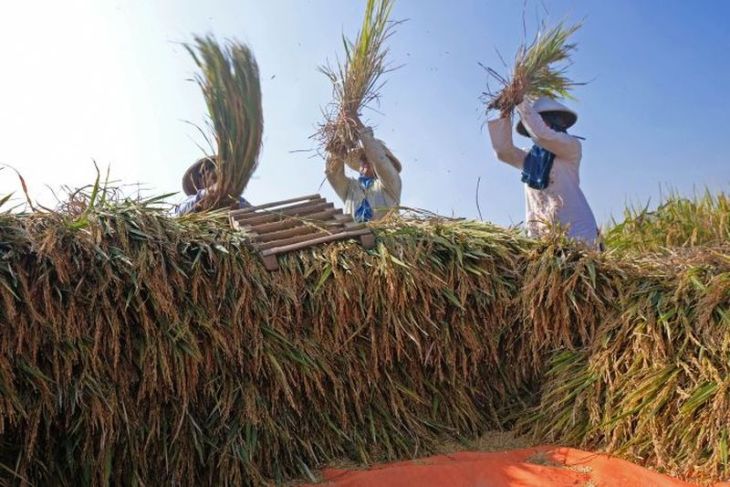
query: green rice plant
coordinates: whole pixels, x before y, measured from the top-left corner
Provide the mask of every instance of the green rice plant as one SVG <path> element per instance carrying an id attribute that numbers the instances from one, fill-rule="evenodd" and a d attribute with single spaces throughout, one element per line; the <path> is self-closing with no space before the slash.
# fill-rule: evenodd
<path id="1" fill-rule="evenodd" d="M 485 93 L 485 99 L 488 109 L 498 110 L 504 115 L 511 114 L 524 98 L 548 97 L 553 98 L 572 98 L 570 90 L 580 84 L 569 79 L 566 74 L 567 67 L 570 63 L 572 55 L 578 45 L 570 41 L 571 36 L 582 26 L 581 22 L 567 27 L 560 23 L 553 28 L 539 31 L 533 42 L 529 45 L 522 44 L 517 51 L 511 75 L 507 78 L 500 75 L 495 69 L 486 68 L 489 75 L 499 83 L 501 87 L 498 91 Z"/>
<path id="2" fill-rule="evenodd" d="M 604 449 L 638 463 L 652 466 L 669 474 L 697 480 L 727 479 L 730 475 L 727 454 L 730 360 L 730 313 L 730 263 L 682 267 L 668 266 L 660 257 L 651 262 L 645 259 L 626 268 L 626 277 L 614 307 L 602 315 L 604 322 L 591 342 L 574 351 L 556 351 L 543 381 L 539 404 L 519 420 L 521 430 L 530 432 L 542 441 L 553 441 L 591 448 Z"/>
<path id="3" fill-rule="evenodd" d="M 663 251 L 670 249 L 715 246 L 720 246 L 730 242 L 730 198 L 724 191 L 713 195 L 707 190 L 702 197 L 686 198 L 672 192 L 654 211 L 647 208 L 626 208 L 623 221 L 613 223 L 605 233 L 605 242 L 608 247 L 621 252 L 641 253 Z"/>
<path id="4" fill-rule="evenodd" d="M 201 209 L 216 209 L 230 206 L 236 203 L 257 167 L 262 143 L 263 119 L 259 70 L 253 53 L 249 47 L 237 41 L 229 41 L 222 47 L 212 36 L 202 37 L 196 36 L 193 43 L 184 45 L 199 69 L 195 79 L 202 91 L 208 110 L 210 128 L 213 133 L 216 152 L 214 181 L 206 181 L 205 187 L 213 188 L 199 205 Z"/>
<path id="5" fill-rule="evenodd" d="M 328 65 L 321 66 L 320 70 L 332 82 L 334 99 L 325 111 L 325 119 L 315 137 L 320 141 L 326 151 L 338 154 L 343 154 L 355 147 L 358 141 L 357 131 L 362 125 L 360 119 L 363 109 L 379 99 L 379 94 L 383 85 L 382 76 L 391 69 L 387 61 L 388 50 L 386 43 L 393 33 L 397 24 L 389 19 L 395 0 L 367 0 L 363 22 L 354 42 L 343 36 L 342 40 L 345 52 L 344 62 L 338 62 L 333 66 Z"/>

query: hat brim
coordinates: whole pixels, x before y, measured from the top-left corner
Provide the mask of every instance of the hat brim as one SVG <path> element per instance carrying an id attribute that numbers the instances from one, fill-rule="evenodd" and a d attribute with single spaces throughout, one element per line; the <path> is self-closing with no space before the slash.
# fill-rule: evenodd
<path id="1" fill-rule="evenodd" d="M 210 163 L 215 164 L 215 156 L 207 156 L 198 160 L 187 169 L 183 176 L 182 183 L 183 190 L 187 196 L 195 195 L 200 188 L 198 186 L 201 184 L 199 180 L 200 178 L 200 170 L 203 164 Z"/>
<path id="2" fill-rule="evenodd" d="M 545 110 L 543 111 L 539 111 L 540 114 L 555 114 L 560 116 L 564 118 L 565 124 L 565 129 L 572 127 L 577 121 L 577 115 L 573 112 L 565 110 Z M 527 137 L 531 137 L 523 124 L 521 120 L 516 124 L 516 131 L 521 135 Z"/>

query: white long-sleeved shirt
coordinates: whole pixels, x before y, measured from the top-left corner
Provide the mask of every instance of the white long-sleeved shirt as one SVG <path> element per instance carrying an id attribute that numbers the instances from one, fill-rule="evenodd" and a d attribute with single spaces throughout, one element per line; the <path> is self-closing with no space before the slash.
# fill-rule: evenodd
<path id="1" fill-rule="evenodd" d="M 523 124 L 534 143 L 555 154 L 548 187 L 542 190 L 533 189 L 525 184 L 526 214 L 526 227 L 529 235 L 535 237 L 542 235 L 548 224 L 556 221 L 567 228 L 568 236 L 594 246 L 598 236 L 598 229 L 594 215 L 580 187 L 579 170 L 582 154 L 581 142 L 571 135 L 551 130 L 529 101 L 523 101 L 517 108 Z M 512 136 L 512 122 L 510 118 L 501 118 L 488 123 L 491 142 L 498 159 L 522 170 L 527 152 L 514 146 Z"/>
<path id="2" fill-rule="evenodd" d="M 361 139 L 367 160 L 373 168 L 377 177 L 371 188 L 366 191 L 362 189 L 357 178 L 346 177 L 343 160 L 336 160 L 327 164 L 326 175 L 329 182 L 335 191 L 345 204 L 344 212 L 353 216 L 363 200 L 367 199 L 374 212 L 374 219 L 380 218 L 386 214 L 389 209 L 400 206 L 400 202 L 402 183 L 398 172 L 388 157 L 382 143 L 369 134 L 361 134 Z"/>

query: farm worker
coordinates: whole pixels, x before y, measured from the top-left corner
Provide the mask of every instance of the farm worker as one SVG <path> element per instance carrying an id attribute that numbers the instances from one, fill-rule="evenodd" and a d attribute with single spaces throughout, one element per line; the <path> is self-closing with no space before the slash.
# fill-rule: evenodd
<path id="1" fill-rule="evenodd" d="M 502 117 L 488 122 L 491 143 L 498 159 L 522 171 L 522 180 L 525 184 L 526 208 L 526 228 L 530 236 L 537 237 L 544 234 L 551 223 L 557 223 L 566 228 L 569 237 L 596 247 L 599 232 L 594 215 L 579 185 L 579 170 L 582 154 L 582 147 L 579 139 L 566 132 L 577 120 L 577 113 L 552 98 L 541 97 L 535 101 L 525 99 L 515 108 L 520 117 L 516 130 L 519 134 L 531 138 L 534 144 L 529 152 L 515 147 L 512 138 L 511 117 L 509 113 L 501 113 Z"/>
<path id="2" fill-rule="evenodd" d="M 402 186 L 400 174 L 402 167 L 400 162 L 381 140 L 374 138 L 372 127 L 362 127 L 358 134 L 362 146 L 352 150 L 343 158 L 331 153 L 328 157 L 325 173 L 329 182 L 345 205 L 345 213 L 352 215 L 356 222 L 365 222 L 383 217 L 388 210 L 399 206 Z M 345 175 L 344 163 L 359 173 L 359 178 L 352 178 Z"/>
<path id="3" fill-rule="evenodd" d="M 175 207 L 175 214 L 179 216 L 196 211 L 202 199 L 207 195 L 209 190 L 213 188 L 216 182 L 215 163 L 215 156 L 201 158 L 188 168 L 183 177 L 182 182 L 183 190 L 187 196 L 185 200 Z M 244 208 L 249 207 L 252 205 L 240 195 L 236 204 L 235 202 L 233 207 Z"/>

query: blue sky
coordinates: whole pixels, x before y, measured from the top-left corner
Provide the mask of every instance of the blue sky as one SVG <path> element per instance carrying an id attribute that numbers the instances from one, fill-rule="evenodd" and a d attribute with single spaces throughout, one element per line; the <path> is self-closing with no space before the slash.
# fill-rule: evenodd
<path id="1" fill-rule="evenodd" d="M 354 33 L 360 22 L 363 2 L 335 0 L 126 0 L 19 1 L 0 6 L 0 45 L 5 68 L 0 79 L 0 163 L 13 165 L 25 176 L 36 199 L 50 203 L 50 187 L 83 185 L 93 180 L 92 158 L 126 183 L 140 182 L 154 193 L 178 191 L 182 172 L 199 154 L 200 136 L 185 121 L 203 123 L 205 110 L 198 88 L 190 81 L 194 65 L 179 44 L 197 33 L 213 33 L 220 38 L 235 37 L 252 45 L 261 67 L 265 121 L 264 146 L 259 168 L 245 195 L 254 204 L 318 191 L 323 179 L 323 161 L 303 150 L 315 148 L 310 138 L 332 91 L 316 67 L 341 52 L 340 33 Z M 548 21 L 585 19 L 585 27 L 575 36 L 580 46 L 570 70 L 573 79 L 591 82 L 575 91 L 580 119 L 573 132 L 585 137 L 581 184 L 601 224 L 620 212 L 627 202 L 656 202 L 661 189 L 671 187 L 687 195 L 701 189 L 728 190 L 730 163 L 723 145 L 730 135 L 729 60 L 730 42 L 730 2 L 718 0 L 703 2 L 670 1 L 528 0 L 526 17 L 529 35 L 535 32 L 537 15 Z M 498 162 L 491 152 L 479 97 L 488 79 L 478 63 L 501 67 L 496 48 L 509 60 L 522 39 L 522 0 L 398 0 L 393 18 L 407 19 L 390 42 L 393 63 L 404 67 L 389 74 L 380 107 L 364 116 L 404 163 L 402 204 L 451 215 L 477 217 L 475 186 L 481 177 L 479 200 L 483 218 L 505 225 L 522 221 L 524 209 L 523 193 L 518 172 Z M 0 194 L 19 189 L 17 181 L 9 171 L 0 172 Z M 325 183 L 321 191 L 332 200 L 337 198 Z"/>

